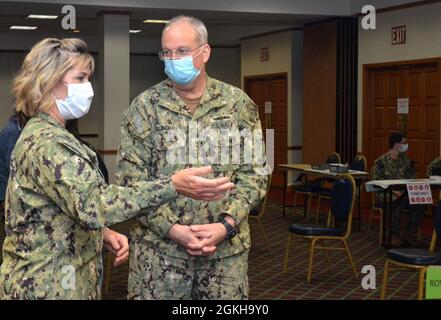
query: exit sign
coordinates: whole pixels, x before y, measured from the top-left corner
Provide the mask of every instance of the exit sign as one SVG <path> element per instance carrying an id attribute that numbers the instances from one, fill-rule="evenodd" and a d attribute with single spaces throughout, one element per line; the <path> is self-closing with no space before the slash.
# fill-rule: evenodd
<path id="1" fill-rule="evenodd" d="M 264 47 L 266 48 L 260 48 L 260 61 L 262 62 L 269 61 L 269 53 L 270 55 L 269 47 Z"/>
<path id="2" fill-rule="evenodd" d="M 392 40 L 392 45 L 396 45 L 405 44 L 406 42 L 406 26 L 398 26 L 392 28 L 391 36 Z"/>

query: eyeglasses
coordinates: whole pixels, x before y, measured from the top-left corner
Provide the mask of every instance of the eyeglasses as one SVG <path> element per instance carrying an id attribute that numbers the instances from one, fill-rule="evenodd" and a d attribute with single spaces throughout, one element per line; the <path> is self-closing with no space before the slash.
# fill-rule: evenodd
<path id="1" fill-rule="evenodd" d="M 158 52 L 158 55 L 161 60 L 167 59 L 171 59 L 174 55 L 174 59 L 178 59 L 190 56 L 191 52 L 192 52 L 204 46 L 206 44 L 203 44 L 193 49 L 183 48 L 181 48 L 177 50 L 163 50 Z"/>

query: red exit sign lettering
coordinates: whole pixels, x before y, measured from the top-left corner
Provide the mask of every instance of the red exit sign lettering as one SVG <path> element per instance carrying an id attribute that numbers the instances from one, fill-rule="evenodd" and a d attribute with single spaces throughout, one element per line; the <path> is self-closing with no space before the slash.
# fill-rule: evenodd
<path id="1" fill-rule="evenodd" d="M 261 48 L 260 51 L 260 61 L 262 62 L 269 61 L 269 56 L 270 54 L 269 47 L 264 47 L 266 48 Z"/>
<path id="2" fill-rule="evenodd" d="M 406 26 L 396 26 L 398 27 L 394 27 L 393 26 L 391 35 L 392 37 L 392 45 L 396 45 L 405 44 L 406 42 Z"/>

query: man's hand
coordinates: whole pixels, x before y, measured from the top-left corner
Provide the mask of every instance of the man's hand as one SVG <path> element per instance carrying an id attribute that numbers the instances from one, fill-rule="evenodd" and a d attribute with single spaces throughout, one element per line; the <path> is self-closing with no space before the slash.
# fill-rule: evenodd
<path id="1" fill-rule="evenodd" d="M 123 263 L 128 259 L 129 253 L 129 247 L 128 238 L 125 236 L 108 228 L 104 228 L 103 230 L 104 244 L 107 249 L 112 252 L 115 257 L 114 261 L 113 266 L 117 266 Z"/>
<path id="2" fill-rule="evenodd" d="M 189 254 L 194 256 L 197 255 L 209 255 L 215 252 L 216 248 L 215 246 L 208 246 L 204 248 L 204 244 L 203 241 L 212 237 L 211 231 L 206 230 L 196 231 L 192 231 L 190 226 L 182 225 L 178 224 L 174 224 L 170 229 L 168 233 L 168 237 L 186 249 Z"/>
<path id="3" fill-rule="evenodd" d="M 392 191 L 394 195 L 398 198 L 402 195 L 403 195 L 404 192 L 402 191 L 398 191 L 394 190 L 396 191 Z"/>
<path id="4" fill-rule="evenodd" d="M 218 244 L 224 240 L 227 234 L 227 231 L 225 227 L 222 223 L 213 223 L 209 224 L 199 225 L 194 225 L 190 226 L 190 230 L 196 234 L 205 233 L 210 233 L 212 236 L 208 238 L 201 239 L 201 241 L 195 247 L 191 243 L 188 247 L 187 252 L 192 255 L 205 255 L 212 254 L 212 248 L 216 248 L 217 244 Z M 225 219 L 234 229 L 235 225 L 234 219 L 230 216 L 226 215 Z"/>
<path id="5" fill-rule="evenodd" d="M 208 201 L 219 200 L 223 198 L 226 192 L 230 191 L 235 185 L 230 181 L 228 177 L 224 177 L 211 179 L 201 177 L 210 174 L 213 170 L 210 165 L 206 167 L 192 168 L 183 169 L 177 172 L 171 177 L 176 190 L 180 194 L 198 200 L 203 200 Z"/>

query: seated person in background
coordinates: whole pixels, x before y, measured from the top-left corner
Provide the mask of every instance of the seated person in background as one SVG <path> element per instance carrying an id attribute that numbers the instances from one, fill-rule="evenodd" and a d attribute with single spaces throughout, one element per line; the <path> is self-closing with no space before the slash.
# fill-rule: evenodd
<path id="1" fill-rule="evenodd" d="M 4 212 L 3 208 L 8 180 L 9 176 L 9 167 L 11 156 L 12 151 L 16 143 L 27 120 L 25 116 L 23 115 L 14 114 L 3 127 L 0 132 L 0 213 L 1 217 L 4 217 Z"/>
<path id="2" fill-rule="evenodd" d="M 395 132 L 390 135 L 389 140 L 389 151 L 375 160 L 373 167 L 373 174 L 372 179 L 377 180 L 406 179 L 413 179 L 416 175 L 412 162 L 405 154 L 408 149 L 405 136 L 401 133 Z M 404 208 L 409 211 L 407 219 L 407 223 L 405 231 L 402 238 L 412 246 L 416 246 L 419 244 L 416 235 L 426 209 L 426 205 L 410 205 L 406 191 L 401 189 L 392 191 L 391 216 L 392 214 L 392 246 L 401 246 L 402 240 L 400 237 L 400 213 Z M 380 207 L 384 206 L 383 194 L 378 194 L 378 199 L 380 203 Z"/>
<path id="3" fill-rule="evenodd" d="M 4 225 L 4 204 L 7 185 L 10 172 L 9 165 L 10 165 L 11 155 L 13 149 L 21 133 L 22 128 L 26 125 L 27 119 L 24 115 L 15 113 L 6 123 L 0 132 L 0 264 L 2 260 L 2 244 L 5 236 Z"/>
<path id="4" fill-rule="evenodd" d="M 5 217 L 5 206 L 6 186 L 8 185 L 9 173 L 9 165 L 11 161 L 11 154 L 24 126 L 25 126 L 28 119 L 24 114 L 15 112 L 13 116 L 8 120 L 0 132 L 0 264 L 3 260 L 2 251 L 3 240 L 5 237 L 5 227 L 4 223 Z"/>
<path id="5" fill-rule="evenodd" d="M 441 176 L 441 157 L 439 157 L 435 159 L 428 165 L 427 170 L 427 174 L 429 177 L 432 176 Z"/>

